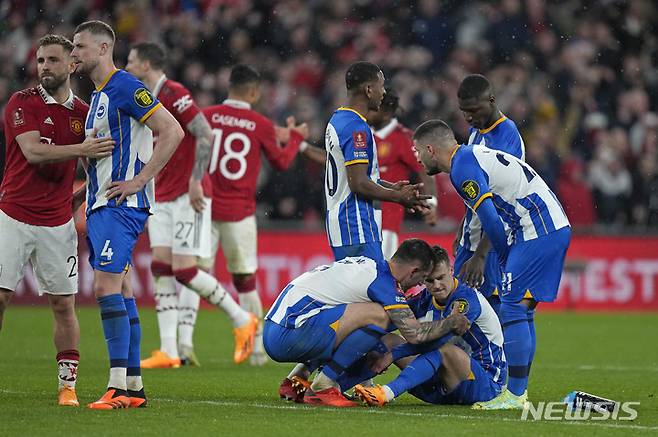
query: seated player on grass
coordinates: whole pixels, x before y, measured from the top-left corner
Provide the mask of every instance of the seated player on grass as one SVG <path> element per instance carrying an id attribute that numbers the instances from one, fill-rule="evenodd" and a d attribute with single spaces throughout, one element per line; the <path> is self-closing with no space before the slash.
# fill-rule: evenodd
<path id="1" fill-rule="evenodd" d="M 394 361 L 403 370 L 396 379 L 383 386 L 365 387 L 358 384 L 355 388 L 356 395 L 369 405 L 382 406 L 407 391 L 425 402 L 436 404 L 471 404 L 495 398 L 503 389 L 507 373 L 507 367 L 503 351 L 503 335 L 499 320 L 490 304 L 480 293 L 461 283 L 454 277 L 447 251 L 438 246 L 433 246 L 436 262 L 433 270 L 426 280 L 427 288 L 407 302 L 418 319 L 425 322 L 443 320 L 456 314 L 463 314 L 470 323 L 470 328 L 460 336 L 447 335 L 433 343 L 416 346 L 407 343 L 397 334 L 388 334 L 383 341 L 391 351 L 380 356 L 371 364 L 373 372 L 381 373 Z"/>
<path id="2" fill-rule="evenodd" d="M 266 352 L 274 361 L 302 363 L 312 369 L 324 365 L 311 384 L 307 383 L 308 372 L 304 375 L 290 375 L 291 382 L 296 381 L 297 395 L 290 400 L 311 404 L 346 407 L 358 405 L 342 396 L 340 388 L 345 386 L 338 380 L 345 377 L 346 369 L 350 368 L 380 343 L 380 338 L 386 334 L 390 320 L 399 329 L 403 337 L 413 345 L 437 339 L 453 331 L 463 334 L 470 324 L 462 314 L 454 314 L 442 320 L 424 323 L 417 322 L 402 292 L 423 281 L 434 268 L 434 254 L 430 245 L 420 239 L 411 239 L 403 242 L 390 261 L 372 259 L 364 257 L 349 257 L 329 265 L 320 266 L 294 279 L 280 294 L 265 318 L 264 343 Z"/>

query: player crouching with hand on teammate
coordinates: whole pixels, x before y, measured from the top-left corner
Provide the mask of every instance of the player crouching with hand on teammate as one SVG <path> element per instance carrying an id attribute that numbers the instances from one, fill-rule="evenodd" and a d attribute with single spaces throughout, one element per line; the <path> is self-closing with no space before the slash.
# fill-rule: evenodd
<path id="1" fill-rule="evenodd" d="M 355 388 L 356 395 L 369 405 L 382 406 L 407 391 L 423 401 L 434 404 L 472 404 L 493 399 L 502 392 L 507 373 L 507 366 L 503 351 L 503 335 L 499 320 L 490 304 L 481 294 L 454 278 L 447 252 L 439 246 L 432 246 L 437 260 L 432 272 L 426 279 L 426 288 L 407 302 L 418 320 L 425 322 L 442 320 L 454 314 L 463 314 L 470 323 L 470 328 L 459 337 L 449 333 L 435 342 L 412 346 L 397 334 L 390 334 L 381 339 L 391 351 L 382 355 L 375 352 L 369 354 L 371 368 L 374 373 L 382 373 L 393 361 L 402 370 L 397 378 L 384 386 L 365 387 L 358 384 Z"/>

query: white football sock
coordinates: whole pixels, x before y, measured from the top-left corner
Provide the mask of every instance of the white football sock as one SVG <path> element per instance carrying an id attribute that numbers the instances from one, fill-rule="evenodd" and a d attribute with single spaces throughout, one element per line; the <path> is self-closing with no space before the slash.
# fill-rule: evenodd
<path id="1" fill-rule="evenodd" d="M 178 305 L 178 341 L 179 345 L 187 346 L 191 348 L 193 345 L 193 334 L 197 317 L 200 300 L 199 294 L 185 286 L 182 286 L 179 296 Z"/>
<path id="2" fill-rule="evenodd" d="M 249 322 L 249 313 L 240 307 L 230 295 L 228 292 L 214 277 L 202 270 L 198 270 L 196 275 L 192 279 L 187 286 L 198 293 L 202 297 L 210 303 L 225 311 L 231 320 L 234 327 L 241 326 Z"/>
<path id="3" fill-rule="evenodd" d="M 382 388 L 386 396 L 387 403 L 388 402 L 390 402 L 395 399 L 395 396 L 392 390 L 387 385 L 383 385 Z"/>
<path id="4" fill-rule="evenodd" d="M 138 391 L 142 389 L 143 389 L 143 384 L 141 375 L 136 375 L 138 376 L 127 376 L 127 390 Z"/>
<path id="5" fill-rule="evenodd" d="M 302 363 L 298 363 L 289 374 L 286 378 L 290 379 L 295 376 L 299 376 L 305 378 L 303 379 L 308 379 L 309 375 L 310 377 L 307 367 Z"/>
<path id="6" fill-rule="evenodd" d="M 172 358 L 178 358 L 177 343 L 176 335 L 178 322 L 178 297 L 176 291 L 176 282 L 174 276 L 159 276 L 154 278 L 155 286 L 155 293 L 156 309 L 161 343 L 160 350 L 166 353 Z"/>
<path id="7" fill-rule="evenodd" d="M 111 367 L 110 370 L 110 375 L 108 384 L 108 388 L 110 387 L 123 390 L 127 390 L 127 367 Z"/>
<path id="8" fill-rule="evenodd" d="M 315 392 L 324 390 L 333 387 L 338 387 L 338 384 L 323 373 L 323 372 L 319 372 L 314 379 L 311 385 L 311 389 Z"/>

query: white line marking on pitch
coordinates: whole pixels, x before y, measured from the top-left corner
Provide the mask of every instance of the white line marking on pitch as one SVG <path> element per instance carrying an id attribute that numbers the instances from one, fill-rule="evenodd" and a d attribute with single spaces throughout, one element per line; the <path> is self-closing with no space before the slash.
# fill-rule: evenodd
<path id="1" fill-rule="evenodd" d="M 377 409 L 327 408 L 321 408 L 321 412 L 356 412 L 360 414 L 364 412 L 368 414 L 383 414 L 388 415 L 421 417 L 467 419 L 484 420 L 488 421 L 495 420 L 505 422 L 510 422 L 521 423 L 521 420 L 512 418 L 470 415 L 448 414 L 437 413 L 433 412 L 429 414 L 397 411 Z M 160 398 L 155 398 L 155 400 L 164 402 L 202 404 L 222 406 L 244 406 L 267 409 L 308 411 L 317 407 L 290 405 L 274 405 L 258 403 L 245 403 L 230 401 L 194 400 L 187 400 Z M 531 423 L 552 423 L 568 425 L 602 427 L 607 428 L 645 430 L 651 431 L 658 430 L 658 426 L 648 426 L 628 424 L 615 424 L 590 421 L 585 422 L 564 420 L 566 421 L 525 421 Z"/>

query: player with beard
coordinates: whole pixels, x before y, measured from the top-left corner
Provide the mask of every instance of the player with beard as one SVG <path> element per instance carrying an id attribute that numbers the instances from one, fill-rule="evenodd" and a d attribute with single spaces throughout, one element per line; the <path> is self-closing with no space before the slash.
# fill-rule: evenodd
<path id="1" fill-rule="evenodd" d="M 61 35 L 46 35 L 39 40 L 36 54 L 39 85 L 13 93 L 5 109 L 6 163 L 0 193 L 0 260 L 0 327 L 4 312 L 23 274 L 24 265 L 29 259 L 38 281 L 39 295 L 46 294 L 54 316 L 54 341 L 57 352 L 59 391 L 58 405 L 79 406 L 75 390 L 79 357 L 79 327 L 74 306 L 78 285 L 77 235 L 72 215 L 84 198 L 84 189 L 72 195 L 77 157 L 99 159 L 110 155 L 114 147 L 113 138 L 84 137 L 84 122 L 89 106 L 72 93 L 69 75 L 76 70 L 70 54 L 74 45 Z"/>

